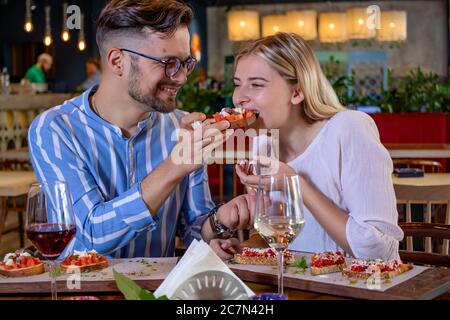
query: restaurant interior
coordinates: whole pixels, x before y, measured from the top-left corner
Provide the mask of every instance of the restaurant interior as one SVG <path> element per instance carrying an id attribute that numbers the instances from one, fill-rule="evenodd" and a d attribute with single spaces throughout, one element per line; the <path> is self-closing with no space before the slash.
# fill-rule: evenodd
<path id="1" fill-rule="evenodd" d="M 312 49 L 340 102 L 348 109 L 363 112 L 374 120 L 382 143 L 393 163 L 392 182 L 397 205 L 398 223 L 405 235 L 398 246 L 402 261 L 413 263 L 417 274 L 397 284 L 384 282 L 387 287 L 378 290 L 334 284 L 301 278 L 301 273 L 285 271 L 284 291 L 290 299 L 450 299 L 450 79 L 450 9 L 448 0 L 395 1 L 247 0 L 189 0 L 195 18 L 189 27 L 191 53 L 198 63 L 177 95 L 177 107 L 188 112 L 201 112 L 210 115 L 233 106 L 233 83 L 235 56 L 243 46 L 253 40 L 281 32 L 295 33 L 301 36 Z M 36 182 L 36 174 L 29 158 L 28 127 L 39 114 L 79 95 L 101 80 L 100 55 L 96 40 L 96 21 L 107 0 L 0 0 L 0 257 L 32 245 L 26 234 L 27 201 L 31 183 Z M 207 166 L 210 192 L 215 203 L 224 203 L 249 191 L 236 174 L 235 163 L 246 159 L 246 149 L 229 159 L 225 155 Z M 275 269 L 266 274 L 230 264 L 230 269 L 256 294 L 276 291 L 277 279 Z M 58 284 L 59 297 L 88 296 L 124 299 L 116 289 L 97 289 L 92 282 L 83 287 L 89 289 L 70 292 Z M 238 239 L 248 246 L 266 246 L 253 230 L 238 231 Z M 49 297 L 49 290 L 30 286 L 14 297 Z M 0 297 L 10 298 L 18 283 L 3 282 L 0 275 Z M 177 238 L 176 252 L 179 256 L 191 250 Z M 153 292 L 163 280 L 151 279 L 145 287 Z M 51 58 L 50 68 L 44 66 Z"/>

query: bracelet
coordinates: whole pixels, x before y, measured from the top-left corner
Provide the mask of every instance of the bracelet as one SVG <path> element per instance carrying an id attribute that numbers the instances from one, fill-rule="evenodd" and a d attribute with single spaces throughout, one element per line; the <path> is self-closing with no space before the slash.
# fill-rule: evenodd
<path id="1" fill-rule="evenodd" d="M 232 229 L 222 224 L 219 220 L 216 213 L 218 212 L 218 209 L 224 204 L 220 204 L 210 211 L 209 215 L 209 219 L 211 227 L 216 236 L 216 238 L 227 239 L 232 237 L 235 235 L 235 231 Z"/>

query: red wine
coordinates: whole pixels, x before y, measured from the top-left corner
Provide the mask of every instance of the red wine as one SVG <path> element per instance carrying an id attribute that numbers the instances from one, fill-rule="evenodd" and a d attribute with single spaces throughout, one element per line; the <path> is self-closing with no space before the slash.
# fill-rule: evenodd
<path id="1" fill-rule="evenodd" d="M 59 257 L 65 248 L 75 235 L 76 229 L 74 225 L 60 224 L 51 224 L 44 223 L 40 224 L 34 224 L 28 227 L 26 231 L 27 238 L 31 241 L 45 258 L 53 260 Z"/>

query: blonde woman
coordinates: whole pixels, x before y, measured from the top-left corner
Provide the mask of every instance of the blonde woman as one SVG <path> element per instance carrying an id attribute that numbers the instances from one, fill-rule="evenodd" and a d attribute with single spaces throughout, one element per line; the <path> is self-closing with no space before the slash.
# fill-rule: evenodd
<path id="1" fill-rule="evenodd" d="M 393 167 L 389 154 L 380 142 L 376 125 L 370 117 L 362 112 L 346 110 L 340 103 L 335 93 L 323 73 L 313 51 L 300 36 L 288 33 L 280 33 L 255 41 L 242 50 L 236 58 L 233 101 L 236 107 L 259 111 L 262 128 L 279 129 L 279 162 L 270 161 L 269 166 L 278 166 L 278 173 L 299 173 L 305 208 L 305 227 L 291 245 L 290 249 L 311 252 L 319 252 L 329 250 L 343 250 L 353 257 L 387 259 L 398 258 L 398 244 L 404 235 L 397 223 L 398 216 L 391 175 Z M 252 185 L 257 184 L 258 177 L 249 173 L 246 165 L 237 165 L 236 169 L 242 183 Z"/>

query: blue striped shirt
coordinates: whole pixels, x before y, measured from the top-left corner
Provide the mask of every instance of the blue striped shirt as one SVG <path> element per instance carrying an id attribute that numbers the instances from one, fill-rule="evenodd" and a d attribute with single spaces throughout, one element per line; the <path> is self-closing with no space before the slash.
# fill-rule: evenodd
<path id="1" fill-rule="evenodd" d="M 122 258 L 126 257 L 173 256 L 175 249 L 175 239 L 178 234 L 188 246 L 194 238 L 200 240 L 202 225 L 214 204 L 211 199 L 206 170 L 202 168 L 186 176 L 173 191 L 153 217 L 142 198 L 140 182 L 169 156 L 176 143 L 173 133 L 179 126 L 179 121 L 185 113 L 179 110 L 166 114 L 154 112 L 145 120 L 140 122 L 135 133 L 129 139 L 123 135 L 120 128 L 109 123 L 98 116 L 90 108 L 88 97 L 97 87 L 93 87 L 82 94 L 42 113 L 31 124 L 28 137 L 32 163 L 39 181 L 66 181 L 69 185 L 73 203 L 77 230 L 75 238 L 64 253 L 74 250 L 94 250 L 111 257 Z"/>

